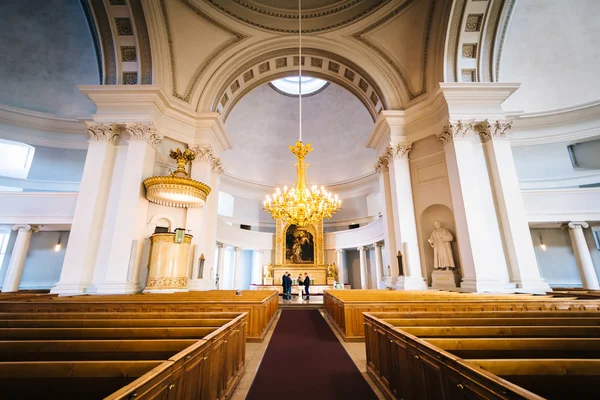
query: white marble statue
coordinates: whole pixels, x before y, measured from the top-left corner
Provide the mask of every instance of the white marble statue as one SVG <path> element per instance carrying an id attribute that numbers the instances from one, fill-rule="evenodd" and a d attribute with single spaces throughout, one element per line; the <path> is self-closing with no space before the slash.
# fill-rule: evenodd
<path id="1" fill-rule="evenodd" d="M 440 221 L 433 222 L 436 229 L 432 233 L 428 241 L 434 252 L 434 270 L 453 270 L 455 266 L 452 253 L 451 244 L 453 237 L 448 229 L 441 227 Z"/>

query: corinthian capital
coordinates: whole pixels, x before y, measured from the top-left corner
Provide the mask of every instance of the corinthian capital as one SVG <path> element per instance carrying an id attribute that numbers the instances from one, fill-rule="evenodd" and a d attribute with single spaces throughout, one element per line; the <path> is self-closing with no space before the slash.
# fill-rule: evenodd
<path id="1" fill-rule="evenodd" d="M 221 161 L 214 153 L 210 146 L 203 146 L 198 145 L 190 148 L 196 152 L 197 156 L 196 160 L 205 160 L 210 162 L 212 171 L 217 173 L 221 175 L 224 171 Z"/>
<path id="2" fill-rule="evenodd" d="M 409 158 L 409 155 L 412 149 L 412 144 L 396 144 L 398 145 L 394 146 L 393 151 L 394 158 L 407 159 Z"/>
<path id="3" fill-rule="evenodd" d="M 119 130 L 115 123 L 111 123 L 106 125 L 102 123 L 90 122 L 86 122 L 87 128 L 87 132 L 90 136 L 90 140 L 95 141 L 108 141 L 114 144 L 119 140 L 120 134 Z"/>
<path id="4" fill-rule="evenodd" d="M 493 139 L 504 139 L 509 137 L 512 126 L 513 121 L 501 121 L 497 120 L 491 124 L 487 119 L 479 124 L 475 127 L 479 134 L 483 142 L 485 143 Z"/>
<path id="5" fill-rule="evenodd" d="M 130 140 L 146 141 L 151 144 L 159 144 L 162 140 L 162 136 L 157 132 L 153 123 L 151 122 L 149 123 L 137 122 L 135 123 L 126 123 L 125 128 L 126 132 L 130 135 Z"/>
<path id="6" fill-rule="evenodd" d="M 391 146 L 388 146 L 382 153 L 378 158 L 377 162 L 374 166 L 376 172 L 384 172 L 388 171 L 389 160 L 393 157 L 392 153 L 393 153 Z"/>
<path id="7" fill-rule="evenodd" d="M 446 125 L 444 127 L 441 133 L 437 134 L 438 139 L 441 141 L 444 146 L 451 140 L 456 139 L 463 139 L 468 138 L 470 131 L 472 131 L 474 127 L 474 123 L 471 121 L 466 121 L 458 120 L 456 121 L 451 121 Z"/>

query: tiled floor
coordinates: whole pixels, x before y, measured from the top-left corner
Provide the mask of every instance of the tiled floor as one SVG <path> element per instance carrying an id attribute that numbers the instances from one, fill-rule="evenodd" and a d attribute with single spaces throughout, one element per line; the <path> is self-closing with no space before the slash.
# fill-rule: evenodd
<path id="1" fill-rule="evenodd" d="M 256 374 L 281 313 L 280 310 L 274 319 L 276 319 L 270 328 L 265 339 L 262 343 L 246 343 L 246 365 L 244 373 L 236 389 L 232 395 L 231 400 L 241 400 L 245 399 L 254 378 Z M 372 380 L 368 375 L 366 371 L 366 351 L 364 343 L 345 343 L 341 338 L 328 320 L 326 319 L 336 336 L 357 366 L 359 370 L 377 395 L 379 399 L 385 399 Z M 315 300 L 322 302 L 322 298 L 318 299 L 315 295 Z"/>

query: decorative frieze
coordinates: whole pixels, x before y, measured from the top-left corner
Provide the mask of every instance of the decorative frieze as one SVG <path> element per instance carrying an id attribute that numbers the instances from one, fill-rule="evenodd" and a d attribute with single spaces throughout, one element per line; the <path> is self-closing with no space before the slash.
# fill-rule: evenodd
<path id="1" fill-rule="evenodd" d="M 120 137 L 120 133 L 118 128 L 115 123 L 111 123 L 106 125 L 102 123 L 90 122 L 86 122 L 87 128 L 87 132 L 90 136 L 90 141 L 109 141 L 114 144 L 117 142 Z"/>
<path id="2" fill-rule="evenodd" d="M 482 141 L 485 143 L 493 139 L 503 139 L 508 138 L 513 121 L 501 121 L 497 120 L 491 124 L 488 120 L 486 120 L 474 126 L 480 135 Z"/>
<path id="3" fill-rule="evenodd" d="M 125 123 L 125 130 L 129 135 L 131 140 L 147 141 L 148 143 L 153 145 L 162 142 L 162 136 L 157 132 L 153 123 L 151 122 L 149 123 L 138 122 L 134 123 Z"/>
<path id="4" fill-rule="evenodd" d="M 474 123 L 470 121 L 463 122 L 461 119 L 456 121 L 451 121 L 446 125 L 444 127 L 441 133 L 437 134 L 438 139 L 441 141 L 444 146 L 451 140 L 456 139 L 464 139 L 468 138 L 469 134 L 474 128 Z"/>

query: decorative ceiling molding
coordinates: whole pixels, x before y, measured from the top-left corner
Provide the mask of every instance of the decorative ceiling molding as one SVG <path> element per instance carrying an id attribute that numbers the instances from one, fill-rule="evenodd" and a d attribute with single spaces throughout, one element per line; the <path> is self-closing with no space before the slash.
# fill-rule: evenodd
<path id="1" fill-rule="evenodd" d="M 501 55 L 505 38 L 516 0 L 455 0 L 446 39 L 446 56 L 444 64 L 444 75 L 445 82 L 498 82 Z"/>
<path id="2" fill-rule="evenodd" d="M 160 0 L 161 11 L 166 30 L 169 51 L 172 83 L 172 96 L 189 103 L 191 100 L 192 95 L 202 76 L 213 62 L 228 49 L 248 38 L 248 36 L 227 26 L 204 12 L 199 7 L 189 0 L 178 0 L 197 15 L 212 25 L 225 31 L 235 36 L 235 37 L 221 45 L 210 54 L 201 65 L 198 66 L 191 80 L 188 84 L 184 93 L 179 93 L 177 89 L 177 71 L 176 67 L 177 63 L 173 47 L 173 39 L 171 29 L 171 25 L 168 16 L 166 0 Z"/>
<path id="3" fill-rule="evenodd" d="M 297 28 L 298 15 L 297 11 L 274 8 L 261 4 L 255 1 L 233 0 L 204 0 L 221 12 L 244 23 L 268 31 L 289 34 L 297 34 L 299 30 Z M 338 29 L 355 22 L 371 14 L 390 2 L 392 0 L 347 0 L 338 1 L 327 7 L 302 10 L 302 19 L 305 25 L 301 33 L 318 33 Z"/>
<path id="4" fill-rule="evenodd" d="M 425 94 L 427 90 L 427 76 L 428 56 L 430 39 L 436 3 L 436 0 L 430 0 L 429 10 L 428 12 L 422 57 L 422 67 L 420 72 L 422 79 L 422 85 L 418 92 L 413 92 L 407 80 L 406 74 L 401 65 L 379 45 L 369 40 L 365 35 L 386 23 L 415 3 L 415 0 L 405 0 L 383 18 L 353 34 L 351 37 L 373 50 L 387 62 L 399 76 L 410 100 L 415 99 Z"/>
<path id="5" fill-rule="evenodd" d="M 495 69 L 492 76 L 494 81 L 498 82 L 500 78 L 500 64 L 504 43 L 510 22 L 516 3 L 516 0 L 507 0 L 508 5 L 503 8 L 502 13 L 499 24 L 499 34 L 498 32 L 499 37 L 496 41 L 494 50 L 495 54 Z"/>
<path id="6" fill-rule="evenodd" d="M 152 59 L 149 35 L 141 0 L 130 0 L 129 2 L 135 25 L 135 29 L 139 50 L 140 58 L 139 62 L 140 66 L 140 75 L 139 80 L 141 84 L 153 84 Z"/>
<path id="7" fill-rule="evenodd" d="M 288 76 L 298 70 L 297 48 L 288 48 L 267 53 L 252 60 L 235 70 L 220 88 L 211 106 L 211 112 L 218 112 L 225 121 L 233 108 L 242 97 L 256 87 L 281 77 Z M 313 76 L 336 83 L 348 90 L 358 98 L 368 110 L 374 121 L 381 110 L 387 109 L 387 103 L 375 81 L 361 68 L 353 62 L 329 52 L 312 48 L 304 48 L 303 53 L 303 71 L 308 75 Z"/>
<path id="8" fill-rule="evenodd" d="M 117 63 L 115 46 L 113 36 L 107 11 L 104 4 L 103 0 L 89 0 L 94 16 L 98 33 L 99 33 L 101 46 L 101 50 L 104 62 L 104 79 L 101 83 L 108 85 L 113 85 L 117 84 Z"/>

